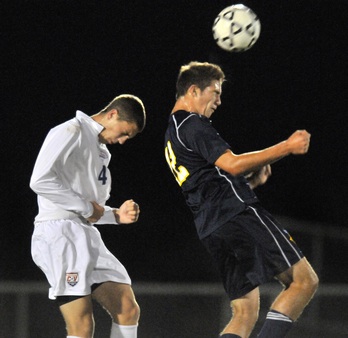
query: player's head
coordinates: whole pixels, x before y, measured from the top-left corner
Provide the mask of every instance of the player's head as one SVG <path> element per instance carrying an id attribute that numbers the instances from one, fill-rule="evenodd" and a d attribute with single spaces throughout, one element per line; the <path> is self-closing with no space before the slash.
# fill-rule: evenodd
<path id="1" fill-rule="evenodd" d="M 224 73 L 218 65 L 206 62 L 201 62 L 193 61 L 188 64 L 181 67 L 177 80 L 176 87 L 176 98 L 178 98 L 185 95 L 191 85 L 196 85 L 199 89 L 203 91 L 207 87 L 215 80 L 220 81 L 224 81 L 225 77 Z"/>
<path id="2" fill-rule="evenodd" d="M 146 120 L 146 115 L 145 108 L 142 101 L 137 97 L 133 95 L 129 94 L 123 94 L 114 98 L 105 108 L 100 111 L 101 114 L 104 114 L 112 110 L 116 109 L 118 113 L 118 117 L 121 121 L 125 121 L 129 123 L 134 123 L 137 127 L 139 133 L 145 128 Z"/>

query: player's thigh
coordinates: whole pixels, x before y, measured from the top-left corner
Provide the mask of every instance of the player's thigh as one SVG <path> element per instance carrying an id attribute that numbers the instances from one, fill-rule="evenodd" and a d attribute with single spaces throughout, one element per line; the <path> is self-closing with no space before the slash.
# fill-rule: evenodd
<path id="1" fill-rule="evenodd" d="M 286 286 L 289 286 L 293 282 L 303 284 L 307 284 L 316 285 L 318 282 L 318 278 L 314 270 L 310 264 L 305 257 L 299 261 L 289 268 L 289 269 L 278 275 L 276 277 L 280 282 Z"/>
<path id="2" fill-rule="evenodd" d="M 119 283 L 113 282 L 104 282 L 93 291 L 92 297 L 99 303 L 112 315 L 134 310 L 134 308 L 138 308 L 134 293 L 130 285 L 126 284 Z"/>
<path id="3" fill-rule="evenodd" d="M 75 326 L 83 324 L 84 325 L 92 325 L 93 317 L 93 312 L 92 299 L 90 295 L 84 296 L 74 300 L 66 303 L 60 306 L 60 310 L 66 323 L 68 327 L 71 326 Z"/>

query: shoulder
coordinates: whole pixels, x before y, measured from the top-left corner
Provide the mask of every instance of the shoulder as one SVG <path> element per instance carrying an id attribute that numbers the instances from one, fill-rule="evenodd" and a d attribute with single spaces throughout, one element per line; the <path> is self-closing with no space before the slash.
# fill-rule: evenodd
<path id="1" fill-rule="evenodd" d="M 72 119 L 58 125 L 50 130 L 51 133 L 60 133 L 75 134 L 80 132 L 81 130 L 81 124 L 79 120 L 75 118 Z"/>
<path id="2" fill-rule="evenodd" d="M 199 114 L 185 111 L 183 110 L 179 110 L 181 111 L 177 111 L 171 115 L 171 118 L 175 124 L 177 128 L 191 128 L 196 126 L 199 127 L 200 125 L 204 125 L 207 121 L 205 121 L 205 117 Z M 208 122 L 209 124 L 209 120 L 207 118 Z"/>
<path id="3" fill-rule="evenodd" d="M 81 133 L 81 125 L 79 121 L 75 118 L 72 119 L 58 125 L 50 130 L 46 138 L 46 142 L 51 142 L 60 143 L 64 144 L 74 142 L 80 137 Z"/>

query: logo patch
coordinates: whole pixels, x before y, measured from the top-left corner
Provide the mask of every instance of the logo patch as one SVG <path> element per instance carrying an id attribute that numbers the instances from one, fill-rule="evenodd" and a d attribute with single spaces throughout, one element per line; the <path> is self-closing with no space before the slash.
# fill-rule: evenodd
<path id="1" fill-rule="evenodd" d="M 78 282 L 79 281 L 78 277 L 78 273 L 66 273 L 66 282 L 71 286 L 75 286 Z"/>

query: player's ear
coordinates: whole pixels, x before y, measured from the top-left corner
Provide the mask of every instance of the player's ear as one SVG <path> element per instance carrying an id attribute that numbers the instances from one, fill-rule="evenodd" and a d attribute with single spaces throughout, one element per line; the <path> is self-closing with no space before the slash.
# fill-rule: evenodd
<path id="1" fill-rule="evenodd" d="M 190 96 L 197 96 L 198 87 L 195 85 L 191 85 L 188 90 L 189 91 L 187 91 Z"/>
<path id="2" fill-rule="evenodd" d="M 117 109 L 115 108 L 113 109 L 111 109 L 108 113 L 108 118 L 114 118 L 114 116 L 117 120 L 119 117 L 119 113 Z"/>

